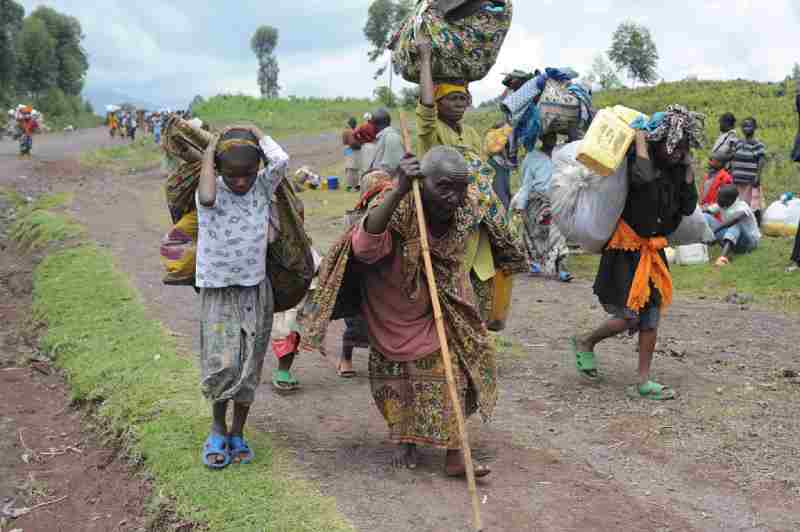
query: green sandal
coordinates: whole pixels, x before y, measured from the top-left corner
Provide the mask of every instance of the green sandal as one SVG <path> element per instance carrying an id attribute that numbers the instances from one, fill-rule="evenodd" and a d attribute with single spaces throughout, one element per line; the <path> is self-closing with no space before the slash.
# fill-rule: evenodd
<path id="1" fill-rule="evenodd" d="M 576 365 L 579 375 L 592 381 L 597 381 L 599 378 L 595 358 L 595 354 L 592 352 L 582 352 L 578 350 L 576 337 L 571 337 L 570 340 L 575 357 Z"/>
<path id="2" fill-rule="evenodd" d="M 274 369 L 272 376 L 272 385 L 275 390 L 280 393 L 288 393 L 293 392 L 299 389 L 299 382 L 289 371 Z"/>
<path id="3" fill-rule="evenodd" d="M 632 385 L 627 388 L 626 393 L 629 397 L 637 399 L 646 399 L 656 401 L 662 401 L 671 400 L 676 398 L 676 392 L 667 386 L 659 384 L 653 381 L 647 381 L 646 383 L 639 385 Z"/>

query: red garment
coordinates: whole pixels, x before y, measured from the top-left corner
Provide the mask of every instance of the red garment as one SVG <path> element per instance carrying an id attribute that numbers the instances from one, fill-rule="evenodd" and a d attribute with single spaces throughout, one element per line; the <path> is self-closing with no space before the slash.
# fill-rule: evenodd
<path id="1" fill-rule="evenodd" d="M 719 190 L 723 186 L 733 184 L 733 180 L 731 175 L 725 169 L 721 169 L 713 176 L 706 174 L 703 184 L 703 189 L 705 192 L 709 180 L 713 180 L 710 187 L 701 199 L 701 206 L 704 207 L 711 205 L 716 204 Z M 719 212 L 714 216 L 721 220 Z"/>
<path id="2" fill-rule="evenodd" d="M 395 241 L 389 230 L 379 235 L 373 235 L 364 230 L 363 220 L 352 235 L 353 256 L 361 262 L 373 266 L 364 275 L 362 287 L 362 312 L 366 321 L 371 342 L 387 359 L 398 362 L 409 362 L 421 359 L 435 352 L 440 348 L 434 320 L 432 306 L 427 286 L 424 282 L 416 299 L 409 299 L 403 288 L 404 272 L 402 264 L 403 247 Z M 430 245 L 436 245 L 434 239 Z"/>
<path id="3" fill-rule="evenodd" d="M 27 118 L 19 121 L 19 125 L 21 130 L 27 135 L 32 135 L 39 127 L 38 123 L 32 118 Z"/>
<path id="4" fill-rule="evenodd" d="M 372 123 L 368 122 L 363 124 L 356 129 L 354 133 L 354 136 L 357 142 L 361 144 L 373 143 L 376 139 L 377 135 L 377 131 L 375 127 Z"/>

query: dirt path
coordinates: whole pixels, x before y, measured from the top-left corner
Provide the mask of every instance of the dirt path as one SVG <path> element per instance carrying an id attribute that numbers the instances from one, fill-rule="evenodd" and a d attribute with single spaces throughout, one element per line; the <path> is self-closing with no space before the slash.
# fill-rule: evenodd
<path id="1" fill-rule="evenodd" d="M 18 251 L 6 238 L 8 205 L 0 197 L 0 406 L 0 530 L 18 530 L 28 532 L 84 531 L 89 532 L 115 532 L 144 530 L 146 518 L 144 507 L 150 492 L 149 483 L 139 476 L 114 449 L 98 441 L 96 428 L 88 426 L 80 410 L 72 407 L 63 378 L 37 350 L 37 330 L 30 318 L 32 274 L 36 258 Z"/>
<path id="2" fill-rule="evenodd" d="M 499 356 L 500 400 L 492 425 L 471 424 L 476 455 L 491 462 L 495 473 L 480 488 L 487 531 L 647 530 L 652 531 L 787 531 L 800 529 L 800 457 L 796 445 L 800 422 L 795 414 L 800 386 L 790 371 L 800 367 L 798 318 L 716 301 L 679 299 L 664 320 L 655 377 L 674 386 L 682 395 L 668 405 L 627 400 L 622 389 L 632 382 L 635 369 L 635 341 L 626 337 L 604 343 L 598 352 L 605 380 L 597 385 L 586 385 L 576 377 L 565 340 L 577 329 L 588 327 L 604 318 L 587 283 L 562 284 L 520 277 L 516 285 L 513 318 L 505 338 L 514 342 Z M 267 381 L 261 388 L 253 413 L 254 426 L 270 433 L 297 457 L 298 471 L 336 497 L 340 508 L 361 530 L 402 531 L 468 531 L 468 508 L 464 485 L 441 477 L 442 456 L 428 451 L 417 472 L 396 471 L 387 466 L 393 449 L 385 440 L 386 427 L 370 401 L 365 352 L 355 356 L 360 378 L 346 382 L 334 376 L 333 361 L 304 353 L 295 366 L 304 388 L 295 397 L 274 395 Z M 196 301 L 192 290 L 162 287 L 157 245 L 167 223 L 158 173 L 122 177 L 58 172 L 53 167 L 51 180 L 57 188 L 77 191 L 72 213 L 88 227 L 91 236 L 116 254 L 118 265 L 130 274 L 152 314 L 185 339 L 187 356 L 193 356 L 191 341 L 197 330 Z M 295 163 L 324 167 L 336 162 L 339 149 L 334 135 L 286 141 Z M 338 324 L 331 335 L 330 351 L 337 352 Z M 340 225 L 314 230 L 318 233 L 340 232 Z"/>

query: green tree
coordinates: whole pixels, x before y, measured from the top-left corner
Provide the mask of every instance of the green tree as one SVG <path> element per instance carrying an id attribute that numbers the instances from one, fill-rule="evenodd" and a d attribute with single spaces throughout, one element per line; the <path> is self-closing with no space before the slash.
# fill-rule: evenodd
<path id="1" fill-rule="evenodd" d="M 650 83 L 657 80 L 657 66 L 659 55 L 649 29 L 633 22 L 628 21 L 620 24 L 612 38 L 612 45 L 607 54 L 617 68 L 621 70 L 626 70 L 633 81 L 640 81 L 644 83 Z"/>
<path id="2" fill-rule="evenodd" d="M 18 35 L 22 28 L 24 13 L 24 8 L 13 0 L 0 0 L 0 104 L 4 108 L 9 104 L 15 88 L 15 78 L 17 71 L 17 63 L 16 42 Z"/>
<path id="3" fill-rule="evenodd" d="M 372 48 L 368 53 L 369 62 L 376 62 L 383 56 L 392 37 L 412 11 L 414 0 L 374 0 L 368 9 L 368 18 L 363 31 Z M 376 77 L 380 76 L 385 70 L 385 66 L 378 70 Z"/>
<path id="4" fill-rule="evenodd" d="M 603 53 L 596 55 L 594 59 L 588 76 L 586 76 L 586 80 L 592 83 L 597 83 L 604 90 L 620 89 L 623 85 L 616 72 Z"/>
<path id="5" fill-rule="evenodd" d="M 82 46 L 83 34 L 80 22 L 74 17 L 69 16 L 47 7 L 40 7 L 31 13 L 29 18 L 39 18 L 45 25 L 49 33 L 55 40 L 55 53 L 57 64 L 57 86 L 67 95 L 79 95 L 82 91 L 89 66 L 87 54 Z"/>
<path id="6" fill-rule="evenodd" d="M 273 53 L 277 45 L 279 37 L 279 33 L 276 28 L 269 26 L 260 26 L 251 39 L 251 47 L 257 58 L 259 63 L 258 76 L 258 82 L 261 94 L 263 98 L 278 98 L 280 87 L 278 83 L 279 73 L 279 67 L 276 59 Z"/>
<path id="7" fill-rule="evenodd" d="M 414 87 L 405 87 L 401 89 L 400 96 L 401 105 L 406 108 L 410 109 L 416 107 L 419 100 L 420 94 L 420 90 L 418 85 Z"/>
<path id="8" fill-rule="evenodd" d="M 24 21 L 22 29 L 18 36 L 16 47 L 18 62 L 17 88 L 22 92 L 35 97 L 57 86 L 58 64 L 56 53 L 56 40 L 50 35 L 45 24 L 41 19 L 34 17 L 27 17 Z"/>
<path id="9" fill-rule="evenodd" d="M 382 105 L 388 108 L 393 108 L 397 107 L 398 101 L 397 97 L 388 86 L 379 86 L 374 91 L 374 96 L 377 101 Z"/>

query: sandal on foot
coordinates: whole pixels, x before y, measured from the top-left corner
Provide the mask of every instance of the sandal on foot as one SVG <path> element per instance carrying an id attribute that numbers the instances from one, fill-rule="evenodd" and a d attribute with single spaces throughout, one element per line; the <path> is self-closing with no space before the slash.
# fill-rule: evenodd
<path id="1" fill-rule="evenodd" d="M 275 369 L 272 375 L 272 385 L 275 390 L 280 393 L 288 393 L 293 392 L 299 389 L 299 381 L 292 375 L 290 371 Z"/>
<path id="2" fill-rule="evenodd" d="M 242 436 L 234 436 L 230 435 L 228 439 L 230 450 L 231 461 L 234 463 L 247 464 L 251 463 L 255 456 L 254 452 L 249 447 Z"/>
<path id="3" fill-rule="evenodd" d="M 572 337 L 570 340 L 575 357 L 576 363 L 576 368 L 581 376 L 592 381 L 597 381 L 599 378 L 595 358 L 595 354 L 592 352 L 582 352 L 578 350 L 576 337 Z"/>
<path id="4" fill-rule="evenodd" d="M 229 452 L 229 445 L 226 438 L 218 434 L 211 434 L 208 437 L 204 445 L 202 453 L 202 462 L 210 469 L 222 469 L 228 466 L 231 461 L 231 456 Z M 210 457 L 214 455 L 221 455 L 225 459 L 221 462 L 211 462 Z"/>
<path id="5" fill-rule="evenodd" d="M 560 271 L 558 274 L 558 280 L 561 282 L 568 283 L 572 281 L 573 277 L 571 273 L 566 271 Z"/>
<path id="6" fill-rule="evenodd" d="M 340 378 L 350 379 L 355 377 L 357 373 L 353 370 L 342 370 L 342 366 L 341 362 L 340 362 L 337 368 L 337 373 Z"/>
<path id="7" fill-rule="evenodd" d="M 662 401 L 676 399 L 676 392 L 667 386 L 659 384 L 653 381 L 647 381 L 646 383 L 639 385 L 633 385 L 629 387 L 626 392 L 629 397 L 646 399 L 656 401 Z"/>

